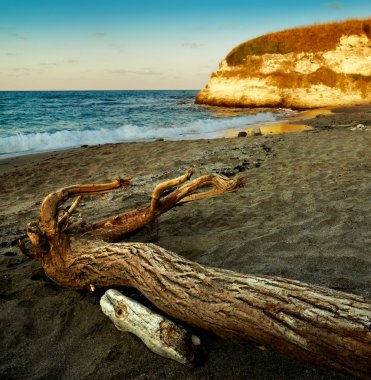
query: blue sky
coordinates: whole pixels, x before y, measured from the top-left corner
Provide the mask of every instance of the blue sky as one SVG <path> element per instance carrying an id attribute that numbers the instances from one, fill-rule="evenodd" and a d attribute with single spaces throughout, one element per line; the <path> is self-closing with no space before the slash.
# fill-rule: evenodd
<path id="1" fill-rule="evenodd" d="M 270 32 L 292 27 L 322 22 L 343 20 L 349 18 L 362 18 L 371 16 L 371 2 L 362 0 L 342 1 L 259 1 L 225 0 L 199 1 L 189 0 L 156 1 L 138 0 L 0 0 L 0 90 L 132 89 L 198 89 L 204 87 L 211 72 L 217 69 L 219 63 L 234 46 L 248 39 Z"/>

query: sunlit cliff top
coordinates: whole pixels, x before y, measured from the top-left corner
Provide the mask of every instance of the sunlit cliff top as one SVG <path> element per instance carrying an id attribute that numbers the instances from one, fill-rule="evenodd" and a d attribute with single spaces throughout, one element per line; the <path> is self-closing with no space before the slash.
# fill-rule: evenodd
<path id="1" fill-rule="evenodd" d="M 245 42 L 237 46 L 227 55 L 226 60 L 229 66 L 235 66 L 244 63 L 246 56 L 251 55 L 276 54 L 284 54 L 292 52 L 316 52 L 321 51 L 334 50 L 342 35 L 359 35 L 366 34 L 370 40 L 371 36 L 371 18 L 365 19 L 353 19 L 340 22 L 327 23 L 295 28 L 267 34 Z"/>

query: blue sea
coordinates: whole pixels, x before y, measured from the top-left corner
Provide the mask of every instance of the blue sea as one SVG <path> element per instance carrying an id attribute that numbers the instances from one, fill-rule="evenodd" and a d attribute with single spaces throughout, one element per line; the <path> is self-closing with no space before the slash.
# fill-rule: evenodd
<path id="1" fill-rule="evenodd" d="M 269 123 L 292 113 L 292 110 L 242 109 L 212 107 L 193 104 L 197 91 L 186 91 L 48 91 L 26 92 L 0 92 L 0 158 L 38 152 L 64 149 L 78 146 L 131 141 L 144 141 L 162 138 L 168 140 L 222 137 L 228 129 L 235 129 L 259 123 Z"/>

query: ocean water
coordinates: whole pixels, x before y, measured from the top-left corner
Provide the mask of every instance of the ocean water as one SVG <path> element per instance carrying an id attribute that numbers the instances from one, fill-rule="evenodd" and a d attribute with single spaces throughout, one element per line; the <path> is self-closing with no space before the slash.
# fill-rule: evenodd
<path id="1" fill-rule="evenodd" d="M 143 141 L 161 138 L 168 139 L 188 139 L 221 137 L 227 130 L 265 122 L 272 122 L 292 112 L 291 110 L 243 109 L 234 109 L 196 105 L 194 101 L 197 91 L 186 91 L 53 91 L 31 92 L 0 92 L 0 158 L 44 151 L 56 150 L 80 146 L 129 141 Z"/>

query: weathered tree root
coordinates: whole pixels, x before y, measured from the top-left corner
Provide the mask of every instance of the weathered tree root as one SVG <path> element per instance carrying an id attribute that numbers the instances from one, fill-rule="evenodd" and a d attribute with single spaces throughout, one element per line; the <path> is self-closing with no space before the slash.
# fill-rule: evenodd
<path id="1" fill-rule="evenodd" d="M 282 278 L 250 275 L 204 266 L 188 260 L 153 244 L 133 243 L 108 243 L 102 240 L 115 240 L 151 222 L 157 216 L 182 202 L 236 190 L 241 184 L 239 180 L 231 182 L 220 176 L 203 176 L 164 195 L 164 191 L 174 183 L 160 185 L 155 191 L 150 206 L 128 212 L 89 227 L 90 236 L 73 236 L 63 232 L 58 223 L 58 206 L 70 196 L 109 190 L 127 184 L 128 180 L 119 180 L 109 184 L 72 187 L 49 195 L 42 204 L 39 224 L 28 225 L 28 234 L 34 245 L 32 249 L 22 248 L 28 255 L 41 261 L 46 274 L 54 281 L 63 286 L 77 289 L 98 287 L 131 286 L 142 292 L 151 302 L 170 316 L 215 333 L 223 337 L 235 340 L 249 340 L 263 346 L 270 347 L 295 358 L 334 369 L 366 379 L 371 372 L 371 305 L 362 297 Z M 212 190 L 198 194 L 197 190 L 206 184 L 217 186 Z M 173 181 L 177 184 L 185 182 L 191 175 L 187 174 Z"/>

